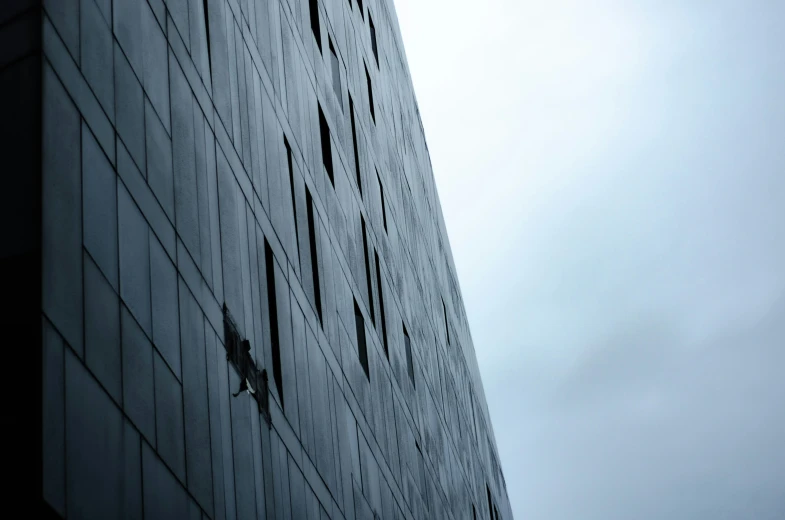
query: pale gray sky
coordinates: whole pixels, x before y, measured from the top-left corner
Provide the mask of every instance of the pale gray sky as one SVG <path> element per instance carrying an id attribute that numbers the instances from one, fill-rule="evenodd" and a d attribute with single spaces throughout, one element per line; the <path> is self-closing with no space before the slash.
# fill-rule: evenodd
<path id="1" fill-rule="evenodd" d="M 405 44 L 514 513 L 519 520 L 785 519 L 785 2 L 774 0 L 483 0 L 395 0 Z"/>

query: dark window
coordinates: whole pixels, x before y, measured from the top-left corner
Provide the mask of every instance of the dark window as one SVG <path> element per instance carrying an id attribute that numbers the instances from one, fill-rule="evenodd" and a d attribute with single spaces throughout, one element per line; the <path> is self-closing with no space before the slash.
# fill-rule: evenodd
<path id="1" fill-rule="evenodd" d="M 415 446 L 417 450 L 418 456 L 416 461 L 417 465 L 418 482 L 424 484 L 425 480 L 425 470 L 422 452 L 418 441 L 415 438 Z"/>
<path id="2" fill-rule="evenodd" d="M 375 113 L 373 97 L 372 85 L 370 76 L 367 67 L 364 63 L 365 72 L 366 76 L 368 93 L 370 111 L 374 124 L 375 122 Z"/>
<path id="3" fill-rule="evenodd" d="M 404 339 L 408 373 L 413 385 L 416 386 L 415 383 L 413 360 L 411 346 L 411 342 L 407 330 L 404 324 L 403 329 Z"/>
<path id="4" fill-rule="evenodd" d="M 316 238 L 315 224 L 313 208 L 313 201 L 309 190 L 306 186 L 306 197 L 307 215 L 309 235 L 309 245 L 311 257 L 312 278 L 314 287 L 314 298 L 317 311 L 320 322 L 323 320 L 322 313 L 320 291 L 320 284 Z"/>
<path id="5" fill-rule="evenodd" d="M 358 7 L 360 11 L 361 16 L 364 20 L 364 10 L 363 1 L 361 0 L 357 0 Z"/>
<path id="6" fill-rule="evenodd" d="M 312 31 L 317 43 L 317 45 L 321 53 L 321 36 L 318 5 L 318 0 L 309 0 L 310 15 L 311 25 Z"/>
<path id="7" fill-rule="evenodd" d="M 208 0 L 203 0 L 203 11 L 205 30 L 207 51 L 208 55 L 208 64 L 210 71 L 210 75 L 212 70 L 211 57 L 210 29 L 209 28 L 208 4 Z"/>
<path id="8" fill-rule="evenodd" d="M 342 98 L 342 94 L 340 72 L 339 61 L 331 39 L 328 37 L 331 56 L 331 68 L 332 72 L 333 88 L 338 101 L 339 106 L 343 109 Z"/>
<path id="9" fill-rule="evenodd" d="M 489 516 L 490 520 L 494 520 L 492 499 L 490 490 L 487 484 L 486 483 L 487 496 L 489 512 Z"/>
<path id="10" fill-rule="evenodd" d="M 368 380 L 370 380 L 368 358 L 366 342 L 364 320 L 356 300 L 354 302 L 354 307 L 356 331 L 358 343 L 358 350 L 360 362 Z"/>
<path id="11" fill-rule="evenodd" d="M 368 301 L 371 319 L 374 325 L 376 324 L 375 320 L 374 303 L 372 291 L 372 283 L 369 258 L 366 226 L 363 218 L 361 215 L 361 221 L 363 245 L 363 251 L 365 266 L 367 287 Z"/>
<path id="12" fill-rule="evenodd" d="M 382 279 L 380 269 L 380 264 L 377 250 L 374 251 L 377 282 L 377 290 L 380 306 L 380 314 L 384 349 L 386 357 L 389 359 L 389 350 L 386 326 L 386 321 L 384 303 L 382 288 Z"/>
<path id="13" fill-rule="evenodd" d="M 369 20 L 370 32 L 372 48 L 378 69 L 379 66 L 379 62 L 377 42 L 377 38 L 374 24 L 371 16 L 369 11 Z"/>
<path id="14" fill-rule="evenodd" d="M 320 133 L 323 163 L 328 176 L 334 187 L 333 165 L 331 149 L 330 132 L 329 128 L 320 105 L 318 107 L 319 117 Z"/>
<path id="15" fill-rule="evenodd" d="M 272 353 L 273 375 L 282 409 L 284 406 L 284 399 L 282 391 L 282 383 L 281 362 L 278 331 L 277 306 L 275 284 L 274 259 L 272 249 L 265 238 L 265 255 L 268 304 Z"/>
<path id="16" fill-rule="evenodd" d="M 349 100 L 352 138 L 354 157 L 356 177 L 357 184 L 360 195 L 362 198 L 362 186 L 360 169 L 358 148 L 357 139 L 353 100 L 350 95 Z"/>
<path id="17" fill-rule="evenodd" d="M 474 431 L 474 435 L 475 439 L 478 437 L 478 433 L 477 424 L 474 406 L 474 400 L 470 393 L 470 406 L 472 414 L 472 419 Z"/>
<path id="18" fill-rule="evenodd" d="M 381 203 L 381 207 L 383 219 L 383 226 L 386 234 L 387 230 L 387 225 L 386 208 L 384 194 L 384 189 L 377 169 L 377 177 L 379 185 Z"/>
<path id="19" fill-rule="evenodd" d="M 448 346 L 450 343 L 450 339 L 448 321 L 446 310 L 446 307 L 443 299 L 442 298 L 443 313 L 445 330 L 446 334 L 446 339 Z"/>
<path id="20" fill-rule="evenodd" d="M 473 520 L 477 520 L 476 509 L 473 503 L 472 506 L 472 516 Z"/>
<path id="21" fill-rule="evenodd" d="M 299 237 L 298 233 L 296 213 L 295 192 L 294 184 L 292 151 L 289 143 L 287 138 L 284 135 L 284 143 L 286 148 L 287 154 L 287 160 L 290 184 L 293 214 L 294 222 L 294 226 L 296 237 L 296 242 L 299 248 Z"/>

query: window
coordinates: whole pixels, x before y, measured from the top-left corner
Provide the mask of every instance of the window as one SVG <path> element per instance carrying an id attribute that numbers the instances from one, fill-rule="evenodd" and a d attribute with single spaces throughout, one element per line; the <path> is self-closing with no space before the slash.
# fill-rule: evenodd
<path id="1" fill-rule="evenodd" d="M 490 520 L 494 520 L 493 507 L 492 499 L 490 490 L 486 482 L 487 500 L 488 500 L 489 516 Z"/>
<path id="2" fill-rule="evenodd" d="M 275 283 L 274 262 L 273 252 L 266 238 L 264 242 L 265 250 L 266 275 L 267 283 L 268 309 L 270 324 L 270 330 L 272 355 L 273 373 L 274 381 L 282 408 L 284 408 L 284 398 L 282 390 L 282 383 L 281 362 L 278 330 L 277 307 Z"/>
<path id="3" fill-rule="evenodd" d="M 475 440 L 478 436 L 478 431 L 476 417 L 475 412 L 474 399 L 470 392 L 470 406 L 472 414 L 473 430 Z"/>
<path id="4" fill-rule="evenodd" d="M 413 362 L 411 346 L 411 342 L 405 325 L 404 324 L 403 329 L 405 348 L 406 357 L 408 374 L 412 382 L 412 385 L 416 387 L 415 382 Z"/>
<path id="5" fill-rule="evenodd" d="M 387 232 L 387 223 L 386 210 L 384 194 L 384 189 L 377 169 L 376 173 L 379 185 L 380 196 L 381 202 L 381 207 L 383 219 L 383 226 L 386 234 Z"/>
<path id="6" fill-rule="evenodd" d="M 378 254 L 376 250 L 374 251 L 377 282 L 377 290 L 380 306 L 380 313 L 383 344 L 386 357 L 389 359 L 389 350 L 386 326 L 386 321 L 382 288 L 382 279 L 380 269 L 380 264 Z"/>
<path id="7" fill-rule="evenodd" d="M 354 114 L 354 107 L 351 95 L 349 98 L 352 138 L 355 166 L 356 178 L 358 189 L 362 199 L 362 186 L 360 169 L 358 147 L 357 141 L 356 126 Z"/>
<path id="8" fill-rule="evenodd" d="M 322 156 L 324 166 L 331 183 L 334 187 L 333 165 L 332 160 L 330 136 L 330 131 L 322 110 L 320 104 L 318 107 Z"/>
<path id="9" fill-rule="evenodd" d="M 361 17 L 362 18 L 364 19 L 364 10 L 363 1 L 361 0 L 357 0 L 357 2 Z"/>
<path id="10" fill-rule="evenodd" d="M 292 151 L 288 140 L 284 135 L 284 143 L 286 148 L 289 177 L 291 194 L 293 213 L 295 236 L 296 234 L 296 242 L 299 248 L 299 238 L 297 224 L 296 211 L 295 194 L 293 170 Z"/>
<path id="11" fill-rule="evenodd" d="M 212 77 L 211 45 L 210 40 L 210 32 L 208 16 L 208 6 L 207 4 L 208 0 L 203 0 L 203 10 L 205 33 L 206 39 L 206 43 L 208 58 L 208 65 L 210 74 Z"/>
<path id="12" fill-rule="evenodd" d="M 369 23 L 372 48 L 378 69 L 379 65 L 379 61 L 377 42 L 377 38 L 375 28 L 369 11 Z"/>
<path id="13" fill-rule="evenodd" d="M 363 245 L 363 253 L 365 265 L 367 287 L 368 301 L 371 318 L 374 325 L 376 324 L 375 320 L 374 301 L 372 291 L 372 283 L 368 250 L 367 233 L 366 226 L 364 220 L 361 214 L 361 221 Z"/>
<path id="14" fill-rule="evenodd" d="M 443 313 L 446 338 L 447 344 L 450 345 L 450 339 L 448 321 L 446 310 L 446 307 L 443 298 L 442 299 Z"/>
<path id="15" fill-rule="evenodd" d="M 370 111 L 374 125 L 375 123 L 375 113 L 373 97 L 372 85 L 370 76 L 368 72 L 367 65 L 364 64 L 365 71 L 367 83 L 368 94 Z"/>
<path id="16" fill-rule="evenodd" d="M 354 305 L 355 321 L 358 344 L 358 351 L 360 362 L 368 380 L 370 381 L 367 349 L 366 342 L 364 321 L 359 307 L 356 300 L 354 300 Z"/>
<path id="17" fill-rule="evenodd" d="M 311 26 L 313 34 L 316 40 L 317 45 L 320 51 L 322 51 L 321 42 L 321 36 L 318 5 L 318 0 L 309 0 L 309 5 Z"/>
<path id="18" fill-rule="evenodd" d="M 418 483 L 425 484 L 425 470 L 422 451 L 419 443 L 415 437 L 415 447 L 417 451 L 417 459 L 416 463 L 417 469 Z"/>
<path id="19" fill-rule="evenodd" d="M 313 205 L 313 201 L 309 190 L 306 186 L 306 198 L 307 214 L 309 237 L 309 244 L 311 259 L 312 279 L 314 287 L 314 299 L 317 312 L 320 322 L 323 320 L 321 304 L 320 289 L 320 283 L 315 228 Z"/>
<path id="20" fill-rule="evenodd" d="M 332 72 L 333 88 L 339 105 L 343 111 L 342 96 L 341 83 L 339 61 L 331 39 L 328 36 L 329 48 L 331 55 L 331 68 Z"/>
<path id="21" fill-rule="evenodd" d="M 477 520 L 476 509 L 473 503 L 472 506 L 472 516 L 473 520 Z"/>

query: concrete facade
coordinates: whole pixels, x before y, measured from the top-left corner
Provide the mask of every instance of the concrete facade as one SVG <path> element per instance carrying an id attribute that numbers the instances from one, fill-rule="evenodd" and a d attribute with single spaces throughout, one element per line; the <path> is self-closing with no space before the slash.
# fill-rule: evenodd
<path id="1" fill-rule="evenodd" d="M 510 519 L 512 515 L 392 0 L 44 0 L 9 0 L 2 8 L 0 38 L 11 44 L 0 58 L 4 112 L 10 116 L 34 114 L 27 124 L 4 122 L 3 150 L 35 175 L 25 181 L 3 179 L 4 216 L 17 222 L 3 252 L 3 285 L 11 290 L 13 277 L 35 288 L 6 320 L 32 324 L 41 393 L 27 428 L 41 432 L 38 464 L 21 480 L 39 487 L 51 517 L 76 518 Z"/>

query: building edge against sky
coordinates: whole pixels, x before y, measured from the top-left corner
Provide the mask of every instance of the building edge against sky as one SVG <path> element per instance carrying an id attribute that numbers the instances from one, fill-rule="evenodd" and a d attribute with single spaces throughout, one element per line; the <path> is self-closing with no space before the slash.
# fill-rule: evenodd
<path id="1" fill-rule="evenodd" d="M 38 351 L 9 352 L 11 362 L 43 367 L 28 386 L 40 389 L 7 409 L 10 417 L 23 427 L 3 435 L 37 454 L 14 484 L 42 489 L 49 515 L 71 518 L 375 518 L 513 518 L 392 0 L 15 0 L 0 7 L 0 37 L 9 42 L 0 65 L 5 156 L 35 176 L 4 175 L 2 279 L 18 304 L 3 317 L 9 328 L 29 328 Z M 18 392 L 8 379 L 3 395 Z"/>

